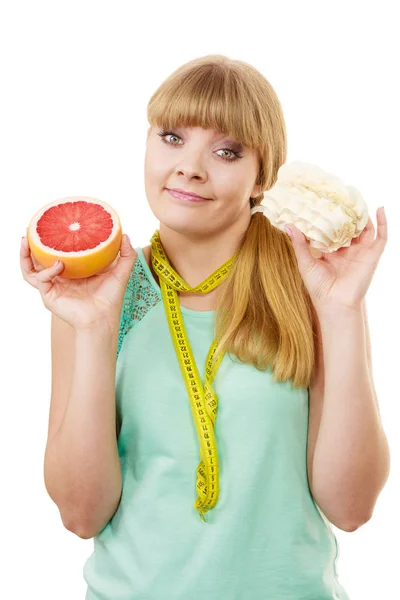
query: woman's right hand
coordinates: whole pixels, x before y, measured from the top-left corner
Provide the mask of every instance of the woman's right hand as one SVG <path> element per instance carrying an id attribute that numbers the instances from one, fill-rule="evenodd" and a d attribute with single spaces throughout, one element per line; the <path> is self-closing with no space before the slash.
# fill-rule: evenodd
<path id="1" fill-rule="evenodd" d="M 76 329 L 89 328 L 104 320 L 114 324 L 119 321 L 124 295 L 131 271 L 137 257 L 137 253 L 131 245 L 128 236 L 123 234 L 119 254 L 113 263 L 101 273 L 87 278 L 75 279 L 62 278 L 63 264 L 55 265 L 49 268 L 43 268 L 32 256 L 27 237 L 21 241 L 20 258 L 20 264 L 23 277 L 29 284 L 38 289 L 45 307 Z"/>

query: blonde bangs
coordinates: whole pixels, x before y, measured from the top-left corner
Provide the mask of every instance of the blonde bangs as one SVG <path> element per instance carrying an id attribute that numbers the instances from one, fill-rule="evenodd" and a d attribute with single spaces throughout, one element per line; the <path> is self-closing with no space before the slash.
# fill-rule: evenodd
<path id="1" fill-rule="evenodd" d="M 236 69 L 219 60 L 215 64 L 210 58 L 191 61 L 190 65 L 184 65 L 171 74 L 161 85 L 149 101 L 147 114 L 150 125 L 157 125 L 169 129 L 179 126 L 186 127 L 198 127 L 215 130 L 233 138 L 249 148 L 262 150 L 263 144 L 261 113 L 258 109 L 257 96 L 245 83 Z"/>

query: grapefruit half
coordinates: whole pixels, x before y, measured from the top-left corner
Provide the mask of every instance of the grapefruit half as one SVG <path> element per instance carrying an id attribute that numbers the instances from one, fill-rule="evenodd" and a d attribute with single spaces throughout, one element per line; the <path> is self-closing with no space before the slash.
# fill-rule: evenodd
<path id="1" fill-rule="evenodd" d="M 72 279 L 85 278 L 100 273 L 113 263 L 120 249 L 122 238 L 122 228 L 118 214 L 108 203 L 89 197 L 74 196 L 59 199 L 44 206 L 33 216 L 27 230 L 27 235 L 31 252 L 37 262 L 45 268 L 50 268 L 58 259 L 63 262 L 64 268 L 59 276 Z"/>

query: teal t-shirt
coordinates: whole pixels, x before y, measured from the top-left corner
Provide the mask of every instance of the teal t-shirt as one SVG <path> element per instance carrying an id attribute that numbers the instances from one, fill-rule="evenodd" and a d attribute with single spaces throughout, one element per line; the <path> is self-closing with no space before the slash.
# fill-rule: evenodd
<path id="1" fill-rule="evenodd" d="M 94 549 L 84 565 L 83 574 L 88 587 L 85 600 L 350 600 L 338 579 L 337 562 L 339 547 L 330 522 L 313 500 L 308 483 L 307 468 L 308 389 L 295 389 L 290 382 L 275 383 L 270 369 L 259 371 L 252 365 L 242 364 L 233 355 L 225 354 L 212 385 L 219 399 L 215 431 L 219 464 L 219 497 L 216 506 L 206 513 L 204 524 L 195 508 L 197 467 L 200 461 L 199 441 L 188 396 L 169 329 L 160 289 L 147 264 L 142 249 L 137 247 L 138 255 L 126 289 L 121 316 L 116 371 L 116 410 L 120 425 L 118 445 L 123 481 L 120 504 L 112 518 L 93 540 Z M 181 306 L 186 330 L 203 384 L 205 360 L 214 337 L 214 311 L 197 311 Z"/>

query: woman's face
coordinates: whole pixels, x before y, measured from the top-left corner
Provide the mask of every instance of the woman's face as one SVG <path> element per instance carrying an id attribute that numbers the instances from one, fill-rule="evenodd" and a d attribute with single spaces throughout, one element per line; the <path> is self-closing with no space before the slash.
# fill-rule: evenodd
<path id="1" fill-rule="evenodd" d="M 191 128 L 176 127 L 166 134 L 160 127 L 150 127 L 148 131 L 145 158 L 145 191 L 151 209 L 158 220 L 169 228 L 184 233 L 213 233 L 240 219 L 248 223 L 250 216 L 250 198 L 259 194 L 262 190 L 255 183 L 258 173 L 258 159 L 256 151 L 242 146 L 235 140 L 216 131 L 199 127 Z M 195 203 L 173 197 L 167 190 L 177 188 L 211 199 L 207 202 Z"/>

